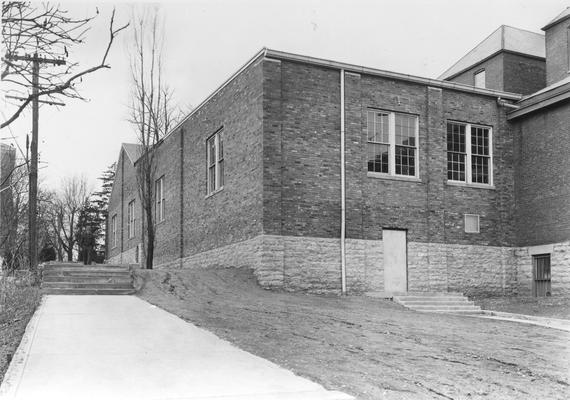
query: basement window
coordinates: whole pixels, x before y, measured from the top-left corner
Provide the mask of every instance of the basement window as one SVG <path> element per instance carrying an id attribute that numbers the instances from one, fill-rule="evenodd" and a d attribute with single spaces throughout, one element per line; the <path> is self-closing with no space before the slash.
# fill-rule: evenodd
<path id="1" fill-rule="evenodd" d="M 224 163 L 223 140 L 223 130 L 220 130 L 207 139 L 206 145 L 207 151 L 207 195 L 210 195 L 222 189 L 224 184 Z"/>
<path id="2" fill-rule="evenodd" d="M 480 233 L 480 216 L 476 214 L 464 214 L 464 225 L 465 233 Z"/>
<path id="3" fill-rule="evenodd" d="M 417 115 L 375 110 L 369 110 L 367 114 L 367 156 L 368 172 L 380 176 L 419 177 L 418 164 L 418 148 L 419 124 Z"/>

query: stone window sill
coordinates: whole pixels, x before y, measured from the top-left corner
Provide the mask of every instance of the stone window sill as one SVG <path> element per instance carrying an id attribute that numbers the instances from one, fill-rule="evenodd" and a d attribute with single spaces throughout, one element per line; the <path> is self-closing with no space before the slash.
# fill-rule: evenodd
<path id="1" fill-rule="evenodd" d="M 207 199 L 222 191 L 224 187 L 223 186 L 205 196 L 205 199 Z"/>
<path id="2" fill-rule="evenodd" d="M 494 185 L 482 184 L 470 183 L 451 181 L 446 181 L 446 185 L 450 186 L 454 186 L 470 188 L 474 188 L 490 190 L 496 190 L 496 188 Z"/>
<path id="3" fill-rule="evenodd" d="M 367 177 L 371 178 L 380 179 L 391 180 L 408 182 L 417 183 L 422 183 L 422 180 L 416 177 L 411 177 L 401 176 L 391 175 L 368 171 L 367 173 Z"/>

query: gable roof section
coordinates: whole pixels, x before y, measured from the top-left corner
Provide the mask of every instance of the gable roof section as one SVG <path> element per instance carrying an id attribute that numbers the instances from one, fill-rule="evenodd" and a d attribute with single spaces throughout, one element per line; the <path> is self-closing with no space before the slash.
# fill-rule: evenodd
<path id="1" fill-rule="evenodd" d="M 502 25 L 442 74 L 437 79 L 450 79 L 471 68 L 481 62 L 502 51 L 507 51 L 531 56 L 539 58 L 545 58 L 545 43 L 543 34 L 520 29 L 504 25 Z"/>
<path id="2" fill-rule="evenodd" d="M 138 144 L 130 143 L 122 143 L 122 147 L 127 155 L 132 164 L 134 165 L 135 163 L 140 157 L 142 153 L 142 145 Z"/>
<path id="3" fill-rule="evenodd" d="M 545 31 L 551 27 L 569 18 L 570 18 L 570 7 L 568 7 L 563 11 L 546 25 L 541 30 Z"/>

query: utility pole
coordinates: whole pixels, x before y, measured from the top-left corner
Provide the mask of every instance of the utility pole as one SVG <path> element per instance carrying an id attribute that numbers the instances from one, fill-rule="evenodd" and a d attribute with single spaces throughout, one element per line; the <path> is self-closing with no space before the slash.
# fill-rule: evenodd
<path id="1" fill-rule="evenodd" d="M 30 270 L 36 279 L 36 275 L 38 263 L 37 222 L 37 195 L 38 187 L 37 183 L 38 179 L 38 143 L 39 111 L 39 103 L 41 102 L 38 97 L 39 89 L 39 74 L 40 64 L 65 65 L 65 60 L 61 59 L 51 59 L 40 57 L 36 52 L 33 56 L 27 55 L 22 56 L 9 54 L 6 58 L 19 61 L 27 61 L 32 63 L 32 127 L 31 154 L 31 158 L 29 166 L 29 196 L 28 203 L 29 241 L 28 246 L 29 254 Z M 45 102 L 53 104 L 55 102 Z"/>

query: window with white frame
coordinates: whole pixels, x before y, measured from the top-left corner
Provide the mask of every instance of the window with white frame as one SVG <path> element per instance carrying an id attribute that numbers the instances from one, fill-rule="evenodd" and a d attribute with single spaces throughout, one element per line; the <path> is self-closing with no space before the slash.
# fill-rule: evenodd
<path id="1" fill-rule="evenodd" d="M 165 204 L 164 191 L 164 175 L 155 181 L 155 213 L 156 223 L 160 222 L 164 220 L 164 208 Z"/>
<path id="2" fill-rule="evenodd" d="M 135 212 L 135 200 L 132 200 L 132 201 L 128 203 L 127 214 L 127 222 L 128 238 L 133 238 L 135 235 L 135 225 L 136 221 Z"/>
<path id="3" fill-rule="evenodd" d="M 474 75 L 474 86 L 480 88 L 485 88 L 486 86 L 486 74 L 484 68 L 483 70 L 477 71 Z"/>
<path id="4" fill-rule="evenodd" d="M 116 214 L 112 216 L 111 221 L 111 238 L 112 248 L 116 247 L 117 245 L 117 216 Z"/>
<path id="5" fill-rule="evenodd" d="M 412 177 L 418 177 L 418 138 L 419 124 L 417 115 L 376 110 L 367 110 L 367 148 L 368 172 L 395 176 Z"/>
<path id="6" fill-rule="evenodd" d="M 469 184 L 475 184 L 492 185 L 492 129 L 488 127 L 466 123 L 447 121 L 447 169 L 448 181 L 455 182 L 461 182 Z"/>
<path id="7" fill-rule="evenodd" d="M 207 195 L 211 194 L 222 189 L 224 184 L 224 164 L 223 141 L 223 130 L 220 130 L 207 139 L 206 148 L 207 146 Z"/>

